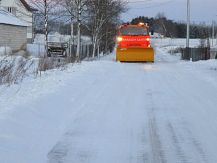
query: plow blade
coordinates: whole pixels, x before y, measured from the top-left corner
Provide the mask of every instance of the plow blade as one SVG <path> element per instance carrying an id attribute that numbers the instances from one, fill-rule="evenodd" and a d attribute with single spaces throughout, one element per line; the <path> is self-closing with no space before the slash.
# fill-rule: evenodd
<path id="1" fill-rule="evenodd" d="M 132 47 L 130 48 L 117 48 L 116 53 L 116 61 L 120 61 L 133 62 L 154 62 L 154 52 L 153 48 L 142 48 L 136 47 Z"/>

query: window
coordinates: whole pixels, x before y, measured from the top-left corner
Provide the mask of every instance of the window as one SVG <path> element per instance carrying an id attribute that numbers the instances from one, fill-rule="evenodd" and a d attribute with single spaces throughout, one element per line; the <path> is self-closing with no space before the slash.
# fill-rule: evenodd
<path id="1" fill-rule="evenodd" d="M 16 15 L 16 8 L 14 7 L 7 7 L 8 12 L 12 13 L 12 14 Z"/>
<path id="2" fill-rule="evenodd" d="M 12 7 L 8 7 L 8 10 L 11 14 L 12 12 Z"/>
<path id="3" fill-rule="evenodd" d="M 125 27 L 127 28 L 122 28 L 120 31 L 121 35 L 148 35 L 148 31 L 144 28 L 140 27 Z"/>

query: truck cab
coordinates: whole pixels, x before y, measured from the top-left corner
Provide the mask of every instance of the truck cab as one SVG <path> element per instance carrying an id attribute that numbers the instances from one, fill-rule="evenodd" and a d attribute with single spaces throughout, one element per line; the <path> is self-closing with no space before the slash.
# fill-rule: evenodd
<path id="1" fill-rule="evenodd" d="M 145 61 L 149 61 L 154 62 L 154 51 L 152 47 L 151 47 L 149 31 L 149 27 L 148 25 L 143 23 L 139 23 L 138 25 L 133 25 L 127 24 L 121 25 L 118 29 L 117 43 L 116 56 L 116 60 L 119 61 Z"/>

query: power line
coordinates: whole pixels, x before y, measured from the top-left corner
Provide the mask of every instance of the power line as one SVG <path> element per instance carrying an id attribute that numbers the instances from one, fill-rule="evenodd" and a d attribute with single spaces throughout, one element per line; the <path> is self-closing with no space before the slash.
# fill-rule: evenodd
<path id="1" fill-rule="evenodd" d="M 130 3 L 139 3 L 140 2 L 144 3 L 149 2 L 147 3 L 149 5 L 147 6 L 132 8 L 133 9 L 139 9 L 150 8 L 162 6 L 172 2 L 174 2 L 174 0 L 169 0 L 165 2 L 157 2 L 158 3 L 156 4 L 152 4 L 148 3 L 152 1 L 153 0 L 149 0 L 145 1 L 141 1 L 127 2 Z M 153 2 L 153 3 L 157 3 L 155 2 Z"/>

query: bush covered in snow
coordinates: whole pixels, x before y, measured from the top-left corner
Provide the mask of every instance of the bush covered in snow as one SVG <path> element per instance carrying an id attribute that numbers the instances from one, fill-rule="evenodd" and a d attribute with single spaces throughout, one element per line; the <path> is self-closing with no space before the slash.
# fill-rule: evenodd
<path id="1" fill-rule="evenodd" d="M 37 58 L 26 58 L 22 56 L 3 56 L 5 57 L 0 57 L 0 85 L 5 85 L 3 84 L 10 85 L 20 83 L 25 77 L 30 76 L 35 77 L 45 71 L 58 68 L 65 69 L 65 65 L 69 63 L 70 63 L 70 58 L 49 58 L 45 57 Z"/>
<path id="2" fill-rule="evenodd" d="M 17 57 L 12 56 L 8 57 L 7 56 L 5 57 L 1 57 L 0 60 L 0 85 L 4 84 L 8 84 L 9 85 L 18 83 L 22 81 L 24 77 L 36 71 L 35 67 L 37 67 L 37 63 L 32 59 L 27 59 L 21 56 Z"/>

